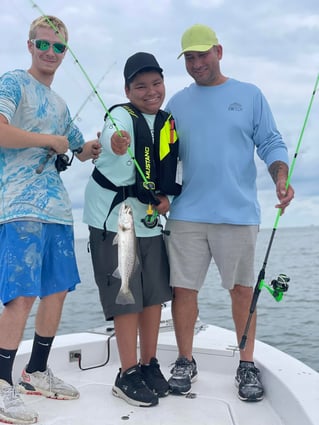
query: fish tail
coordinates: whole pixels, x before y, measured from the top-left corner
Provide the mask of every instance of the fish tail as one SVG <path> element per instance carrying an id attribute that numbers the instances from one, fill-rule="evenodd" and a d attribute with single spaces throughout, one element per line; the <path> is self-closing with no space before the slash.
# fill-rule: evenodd
<path id="1" fill-rule="evenodd" d="M 120 290 L 115 301 L 117 305 L 118 304 L 126 305 L 129 304 L 135 304 L 135 299 L 130 289 L 129 288 L 126 292 L 122 289 L 121 289 Z"/>

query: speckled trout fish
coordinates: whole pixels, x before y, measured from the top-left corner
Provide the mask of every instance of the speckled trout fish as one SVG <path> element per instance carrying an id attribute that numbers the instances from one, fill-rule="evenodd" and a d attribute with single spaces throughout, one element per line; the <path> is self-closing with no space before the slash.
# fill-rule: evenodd
<path id="1" fill-rule="evenodd" d="M 136 240 L 132 209 L 123 202 L 119 210 L 118 223 L 118 232 L 114 239 L 113 244 L 118 244 L 118 268 L 114 271 L 113 276 L 121 279 L 121 286 L 115 302 L 118 304 L 135 304 L 135 299 L 129 287 L 129 282 L 132 275 L 138 264 L 138 258 L 136 252 Z"/>

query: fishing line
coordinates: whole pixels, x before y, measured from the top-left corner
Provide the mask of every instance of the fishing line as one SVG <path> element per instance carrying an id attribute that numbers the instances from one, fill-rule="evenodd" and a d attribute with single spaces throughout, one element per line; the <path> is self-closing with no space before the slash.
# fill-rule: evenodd
<path id="1" fill-rule="evenodd" d="M 79 116 L 82 111 L 90 99 L 91 99 L 95 92 L 93 91 L 91 91 L 87 98 L 85 100 L 79 108 L 72 120 L 73 123 L 76 119 L 79 119 L 80 121 L 80 117 Z M 98 82 L 96 83 L 95 88 L 97 89 L 100 85 L 106 76 L 110 71 L 112 67 L 116 64 L 116 62 L 115 60 L 112 64 L 106 71 L 102 76 Z"/>
<path id="2" fill-rule="evenodd" d="M 289 278 L 285 275 L 279 275 L 277 279 L 271 283 L 272 288 L 265 284 L 264 280 L 265 276 L 265 270 L 272 245 L 278 225 L 282 210 L 279 208 L 277 213 L 272 232 L 262 267 L 259 273 L 256 285 L 254 291 L 249 311 L 249 315 L 239 347 L 241 350 L 245 349 L 248 333 L 253 315 L 255 311 L 258 298 L 263 287 L 266 287 L 272 294 L 277 301 L 281 301 L 283 293 L 287 291 Z M 286 190 L 288 189 L 295 166 L 296 161 L 300 148 L 305 130 L 319 82 L 319 75 L 318 73 L 312 93 L 298 141 L 294 156 L 288 175 L 286 183 Z"/>
<path id="3" fill-rule="evenodd" d="M 44 159 L 39 165 L 36 169 L 36 174 L 41 174 L 43 171 L 45 167 L 48 162 L 56 153 L 54 150 L 50 149 Z M 80 118 L 79 116 L 82 111 L 92 96 L 92 92 L 91 92 L 84 101 L 72 119 L 67 126 L 66 131 L 65 129 L 64 134 L 66 134 L 72 123 L 76 120 Z M 70 162 L 69 159 L 65 154 L 59 155 L 61 159 L 63 155 L 65 159 L 64 161 L 66 166 L 70 166 L 72 162 L 74 154 L 75 153 L 80 153 L 82 152 L 78 149 L 74 151 L 72 151 L 72 157 Z M 97 88 L 108 73 L 112 67 L 116 62 L 114 62 L 104 74 L 98 82 L 96 86 Z M 63 171 L 67 168 L 66 167 L 64 168 L 59 171 Z"/>
<path id="4" fill-rule="evenodd" d="M 97 89 L 92 82 L 87 73 L 73 51 L 68 44 L 65 39 L 60 33 L 58 29 L 49 18 L 36 3 L 32 0 L 30 0 L 33 7 L 37 9 L 40 13 L 46 20 L 51 27 L 55 32 L 62 42 L 66 46 L 68 50 L 79 67 L 84 76 L 91 87 L 93 92 L 97 97 L 103 107 L 104 110 L 110 120 L 116 131 L 118 135 L 122 137 L 122 134 L 113 118 L 105 104 Z M 144 182 L 144 188 L 148 189 L 153 199 L 155 204 L 158 204 L 158 201 L 155 195 L 153 187 L 154 183 L 148 181 L 146 177 L 135 158 L 129 145 L 127 151 Z"/>

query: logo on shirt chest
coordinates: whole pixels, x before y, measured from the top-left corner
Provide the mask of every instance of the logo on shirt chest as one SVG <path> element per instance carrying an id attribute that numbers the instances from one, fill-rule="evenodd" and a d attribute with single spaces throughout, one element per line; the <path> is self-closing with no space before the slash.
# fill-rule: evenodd
<path id="1" fill-rule="evenodd" d="M 241 104 L 235 102 L 231 104 L 230 104 L 228 108 L 229 111 L 239 112 L 243 110 L 243 108 Z"/>

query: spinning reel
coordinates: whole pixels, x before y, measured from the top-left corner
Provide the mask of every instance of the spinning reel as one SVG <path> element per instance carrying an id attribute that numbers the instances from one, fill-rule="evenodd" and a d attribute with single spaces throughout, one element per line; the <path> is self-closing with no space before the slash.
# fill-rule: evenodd
<path id="1" fill-rule="evenodd" d="M 265 287 L 268 291 L 275 299 L 275 300 L 279 302 L 283 298 L 283 294 L 288 291 L 289 286 L 288 283 L 290 279 L 287 275 L 283 274 L 279 274 L 277 278 L 271 281 L 270 285 L 264 284 L 266 283 L 262 280 L 260 283 L 260 288 Z"/>
<path id="2" fill-rule="evenodd" d="M 158 225 L 159 219 L 158 214 L 156 210 L 154 212 L 152 209 L 152 212 L 147 214 L 141 221 L 144 225 L 146 227 L 150 229 L 151 229 L 157 226 Z M 147 211 L 149 211 L 148 209 Z"/>
<path id="3" fill-rule="evenodd" d="M 67 167 L 71 166 L 74 158 L 75 153 L 76 153 L 80 154 L 83 150 L 81 147 L 75 150 L 72 150 L 72 153 L 71 160 L 67 154 L 58 154 L 56 159 L 55 162 L 55 166 L 57 170 L 59 173 L 66 170 L 68 168 Z"/>
<path id="4" fill-rule="evenodd" d="M 141 221 L 144 225 L 146 227 L 150 229 L 154 228 L 154 227 L 158 226 L 162 228 L 161 232 L 167 235 L 169 235 L 170 231 L 165 231 L 162 224 L 159 221 L 159 215 L 158 211 L 153 209 L 151 204 L 148 204 L 147 214 Z"/>

